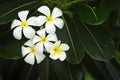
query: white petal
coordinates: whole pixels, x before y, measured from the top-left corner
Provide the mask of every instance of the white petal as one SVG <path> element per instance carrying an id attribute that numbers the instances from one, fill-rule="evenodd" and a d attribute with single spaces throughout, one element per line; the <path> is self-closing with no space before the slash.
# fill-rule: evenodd
<path id="1" fill-rule="evenodd" d="M 16 27 L 13 32 L 13 36 L 17 39 L 20 40 L 22 37 L 22 27 L 18 26 L 20 27 Z"/>
<path id="2" fill-rule="evenodd" d="M 40 37 L 39 36 L 35 36 L 33 39 L 33 44 L 34 44 L 40 41 Z"/>
<path id="3" fill-rule="evenodd" d="M 30 48 L 28 47 L 26 47 L 22 46 L 22 53 L 23 57 L 30 52 Z"/>
<path id="4" fill-rule="evenodd" d="M 32 65 L 35 63 L 35 58 L 33 54 L 30 53 L 25 57 L 24 61 L 25 59 L 25 63 L 26 62 Z"/>
<path id="5" fill-rule="evenodd" d="M 60 51 L 59 56 L 60 61 L 64 61 L 66 58 L 66 53 L 65 52 L 61 52 Z"/>
<path id="6" fill-rule="evenodd" d="M 41 54 L 37 54 L 35 55 L 37 63 L 38 64 L 44 60 L 45 56 L 45 54 L 44 56 L 41 52 Z"/>
<path id="7" fill-rule="evenodd" d="M 69 46 L 66 44 L 62 44 L 61 43 L 60 48 L 62 51 L 66 51 L 69 50 Z"/>
<path id="8" fill-rule="evenodd" d="M 60 46 L 61 41 L 57 41 L 57 43 L 56 41 L 54 45 L 56 46 Z"/>
<path id="9" fill-rule="evenodd" d="M 50 53 L 49 57 L 54 60 L 58 59 L 59 58 L 58 54 Z"/>
<path id="10" fill-rule="evenodd" d="M 38 53 L 43 53 L 44 48 L 43 50 L 43 44 L 39 42 L 39 44 L 38 42 L 35 46 L 35 51 Z"/>
<path id="11" fill-rule="evenodd" d="M 37 17 L 31 17 L 27 20 L 28 24 L 28 25 L 37 26 L 39 26 L 36 21 Z"/>
<path id="12" fill-rule="evenodd" d="M 56 7 L 53 9 L 52 16 L 52 17 L 56 18 L 62 16 L 62 11 Z"/>
<path id="13" fill-rule="evenodd" d="M 45 29 L 40 29 L 42 30 L 38 30 L 37 33 L 40 37 L 45 37 L 46 36 Z"/>
<path id="14" fill-rule="evenodd" d="M 49 22 L 47 22 L 45 26 L 45 29 L 47 33 L 55 33 L 56 29 L 54 24 Z"/>
<path id="15" fill-rule="evenodd" d="M 47 52 L 50 52 L 50 49 L 53 44 L 54 43 L 48 42 L 44 44 L 45 48 Z"/>
<path id="16" fill-rule="evenodd" d="M 18 12 L 18 15 L 21 21 L 26 21 L 29 11 L 27 9 L 26 11 L 22 11 Z"/>
<path id="17" fill-rule="evenodd" d="M 46 6 L 42 6 L 38 8 L 38 11 L 47 16 L 50 16 L 50 9 Z"/>
<path id="18" fill-rule="evenodd" d="M 21 21 L 15 19 L 12 23 L 11 25 L 11 29 L 13 29 L 15 27 L 19 26 L 21 23 Z"/>
<path id="19" fill-rule="evenodd" d="M 48 41 L 57 41 L 58 40 L 56 34 L 49 34 L 47 37 Z"/>
<path id="20" fill-rule="evenodd" d="M 37 25 L 41 26 L 42 25 L 46 22 L 46 16 L 38 16 L 36 19 L 36 21 Z"/>
<path id="21" fill-rule="evenodd" d="M 29 40 L 23 44 L 26 46 L 32 47 L 33 45 L 32 40 Z"/>
<path id="22" fill-rule="evenodd" d="M 58 28 L 62 29 L 64 25 L 64 23 L 62 19 L 58 18 L 56 18 L 53 22 Z"/>
<path id="23" fill-rule="evenodd" d="M 23 28 L 23 33 L 25 37 L 29 39 L 33 37 L 34 37 L 35 33 L 35 31 L 32 27 L 26 26 L 28 27 Z"/>

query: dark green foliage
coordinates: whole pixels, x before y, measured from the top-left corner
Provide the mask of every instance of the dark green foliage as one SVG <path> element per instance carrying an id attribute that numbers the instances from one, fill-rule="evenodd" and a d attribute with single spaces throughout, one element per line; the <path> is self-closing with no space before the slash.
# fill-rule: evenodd
<path id="1" fill-rule="evenodd" d="M 120 0 L 0 0 L 0 80 L 120 80 Z M 23 58 L 21 54 L 21 46 L 25 43 L 26 39 L 18 40 L 14 39 L 11 28 L 11 22 L 18 17 L 17 15 L 19 11 L 24 10 L 30 10 L 30 15 L 28 16 L 35 15 L 39 15 L 39 13 L 37 13 L 37 8 L 43 5 L 47 5 L 51 8 L 56 7 L 60 8 L 63 12 L 64 27 L 61 31 L 57 30 L 58 37 L 63 43 L 67 43 L 70 47 L 70 49 L 67 53 L 67 58 L 65 61 L 61 62 L 58 60 L 51 60 L 47 55 L 46 59 L 39 64 L 36 64 L 32 66 L 24 62 Z"/>

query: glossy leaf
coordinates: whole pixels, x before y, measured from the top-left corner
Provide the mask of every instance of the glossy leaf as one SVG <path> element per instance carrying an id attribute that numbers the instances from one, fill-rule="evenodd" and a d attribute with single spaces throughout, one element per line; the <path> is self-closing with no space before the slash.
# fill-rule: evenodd
<path id="1" fill-rule="evenodd" d="M 0 72 L 0 80 L 3 80 L 3 78 Z"/>
<path id="2" fill-rule="evenodd" d="M 78 14 L 81 20 L 88 24 L 93 25 L 99 25 L 106 21 L 106 20 L 108 17 L 108 13 L 107 9 L 106 9 L 103 7 L 93 8 L 87 5 L 80 5 L 78 8 Z"/>
<path id="3" fill-rule="evenodd" d="M 115 52 L 115 46 L 112 40 L 108 35 L 104 29 L 99 27 L 88 27 L 87 25 L 83 24 L 81 25 L 79 21 L 78 23 L 75 23 L 80 25 L 78 25 L 79 27 L 79 34 L 80 32 L 79 36 L 82 43 L 84 47 L 84 48 L 88 54 L 89 55 L 93 58 L 97 60 L 104 61 L 106 61 L 112 58 Z"/>
<path id="4" fill-rule="evenodd" d="M 59 80 L 73 80 L 72 74 L 70 73 L 68 69 L 63 62 L 61 62 L 57 60 L 58 61 L 52 61 L 52 66 L 53 64 L 54 69 Z"/>
<path id="5" fill-rule="evenodd" d="M 70 47 L 69 51 L 67 53 L 67 60 L 72 64 L 76 64 L 80 63 L 82 59 L 84 56 L 84 50 L 81 44 L 80 39 L 78 36 L 79 36 L 79 32 L 77 28 L 73 27 L 75 26 L 71 20 L 70 22 L 71 18 L 68 16 L 66 17 L 65 17 L 64 21 L 65 19 L 65 25 L 63 29 L 57 32 L 58 38 L 63 42 L 67 43 Z"/>
<path id="6" fill-rule="evenodd" d="M 7 34 L 2 37 L 0 37 L 0 53 L 1 51 L 0 57 L 8 59 L 17 59 L 22 57 L 21 52 L 21 45 L 24 43 L 20 41 L 14 39 L 13 36 L 10 35 L 10 33 L 5 33 Z"/>
<path id="7" fill-rule="evenodd" d="M 120 65 L 120 52 L 118 51 L 116 51 L 115 58 L 116 62 Z"/>
<path id="8" fill-rule="evenodd" d="M 87 71 L 85 67 L 84 68 L 84 80 L 95 80 L 91 74 Z"/>
<path id="9" fill-rule="evenodd" d="M 59 80 L 82 80 L 83 75 L 80 64 L 79 67 L 78 65 L 76 66 L 77 65 L 72 66 L 71 64 L 71 67 L 68 63 L 57 61 L 53 61 L 52 63 L 57 76 Z"/>
<path id="10" fill-rule="evenodd" d="M 119 80 L 120 78 L 120 70 L 119 66 L 117 66 L 114 64 L 110 62 L 106 62 L 105 64 L 109 72 L 113 78 L 113 80 Z"/>
<path id="11" fill-rule="evenodd" d="M 21 45 L 19 45 L 19 41 L 13 41 L 15 42 L 7 43 L 9 44 L 4 47 L 0 48 L 0 53 L 1 51 L 0 57 L 8 59 L 17 59 L 22 58 L 21 51 Z"/>
<path id="12" fill-rule="evenodd" d="M 82 68 L 80 64 L 76 65 L 68 65 L 68 67 L 70 70 L 73 77 L 73 80 L 82 80 L 84 76 L 82 75 L 84 75 L 83 72 Z"/>
<path id="13" fill-rule="evenodd" d="M 50 63 L 48 58 L 46 56 L 46 59 L 41 63 L 40 64 L 40 74 L 39 78 L 42 80 L 49 80 L 50 68 L 49 70 L 50 66 Z M 53 67 L 52 66 L 52 68 L 53 68 Z"/>
<path id="14" fill-rule="evenodd" d="M 109 0 L 109 4 L 107 0 L 105 0 L 103 4 L 102 5 L 106 7 L 109 11 L 113 11 L 120 8 L 120 0 Z"/>
<path id="15" fill-rule="evenodd" d="M 13 20 L 13 19 L 17 18 L 17 13 L 22 10 L 31 10 L 35 8 L 36 8 L 36 4 L 39 3 L 37 1 L 33 1 L 23 0 L 15 0 L 17 1 L 13 1 L 0 5 L 0 13 L 1 11 L 0 16 L 0 24 L 5 24 Z M 11 5 L 12 5 L 12 6 L 11 7 Z"/>

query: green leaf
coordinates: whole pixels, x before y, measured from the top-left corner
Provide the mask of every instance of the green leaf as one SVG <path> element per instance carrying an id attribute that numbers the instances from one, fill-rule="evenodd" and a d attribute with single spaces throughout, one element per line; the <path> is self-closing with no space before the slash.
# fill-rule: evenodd
<path id="1" fill-rule="evenodd" d="M 0 53 L 1 51 L 0 57 L 8 59 L 17 59 L 22 58 L 21 51 L 21 46 L 19 42 L 20 41 L 16 41 L 14 40 L 13 42 L 7 43 L 9 44 L 4 47 L 0 48 Z"/>
<path id="2" fill-rule="evenodd" d="M 81 25 L 80 22 L 78 22 L 76 21 L 79 27 L 79 34 L 80 32 L 79 36 L 84 48 L 88 54 L 89 55 L 93 58 L 97 60 L 104 61 L 106 61 L 112 58 L 115 52 L 115 46 L 112 39 L 111 39 L 104 29 L 100 27 L 89 27 L 84 24 Z"/>
<path id="3" fill-rule="evenodd" d="M 81 5 L 79 6 L 77 12 L 78 10 L 78 14 L 81 20 L 86 23 L 92 25 L 99 25 L 106 21 L 106 19 L 107 19 L 109 14 L 108 13 L 107 9 L 106 9 L 103 7 L 93 8 L 87 5 Z"/>
<path id="4" fill-rule="evenodd" d="M 36 8 L 36 6 L 38 2 L 39 1 L 34 0 L 36 1 L 22 0 L 15 0 L 17 1 L 13 1 L 0 5 L 0 24 L 5 24 L 11 21 L 16 18 L 17 18 L 17 14 L 19 11 L 26 10 L 31 10 L 35 8 Z"/>
<path id="5" fill-rule="evenodd" d="M 73 80 L 83 80 L 83 73 L 81 65 L 80 64 L 78 65 L 68 65 L 69 70 L 70 70 L 73 77 Z"/>
<path id="6" fill-rule="evenodd" d="M 120 70 L 119 66 L 117 66 L 114 64 L 110 62 L 105 62 L 105 64 L 109 72 L 113 78 L 113 80 L 119 80 L 120 78 Z"/>
<path id="7" fill-rule="evenodd" d="M 49 60 L 46 56 L 46 59 L 41 63 L 43 64 L 39 63 L 41 64 L 40 67 L 40 76 L 37 78 L 41 78 L 38 80 L 49 80 L 49 78 L 50 70 L 49 72 L 50 64 Z"/>
<path id="8" fill-rule="evenodd" d="M 9 34 L 11 33 L 5 33 L 7 34 L 2 37 L 0 37 L 0 50 L 1 54 L 0 52 L 0 57 L 8 59 L 17 59 L 22 58 L 21 51 L 21 47 L 23 43 L 23 42 L 16 40 Z"/>
<path id="9" fill-rule="evenodd" d="M 120 52 L 118 51 L 116 51 L 115 58 L 116 62 L 120 65 Z"/>
<path id="10" fill-rule="evenodd" d="M 79 64 L 83 58 L 84 56 L 84 50 L 80 41 L 80 38 L 77 36 L 79 36 L 79 32 L 76 26 L 76 29 L 74 26 L 76 25 L 72 24 L 74 23 L 70 21 L 72 19 L 68 16 L 64 18 L 65 22 L 64 20 L 65 24 L 65 25 L 62 30 L 58 31 L 57 34 L 58 34 L 58 38 L 63 42 L 67 43 L 70 47 L 69 51 L 67 51 L 67 60 L 72 64 Z"/>
<path id="11" fill-rule="evenodd" d="M 67 67 L 66 67 L 64 63 L 57 60 L 58 61 L 52 61 L 52 64 L 54 68 L 54 72 L 55 71 L 57 76 L 59 80 L 73 80 L 73 78 L 71 72 L 70 73 Z"/>
<path id="12" fill-rule="evenodd" d="M 56 60 L 58 61 L 52 61 L 52 66 L 53 64 L 54 69 L 59 80 L 82 80 L 83 74 L 81 68 L 81 66 L 79 65 L 76 66 L 76 65 L 73 66 L 68 64 L 66 61 L 66 63 Z"/>
<path id="13" fill-rule="evenodd" d="M 95 80 L 91 74 L 87 71 L 85 67 L 83 67 L 84 71 L 84 80 Z"/>
<path id="14" fill-rule="evenodd" d="M 3 80 L 3 78 L 0 72 L 0 80 Z"/>
<path id="15" fill-rule="evenodd" d="M 105 0 L 103 4 L 101 5 L 104 6 L 110 11 L 113 11 L 120 8 L 120 0 L 109 0 L 109 2 L 106 0 Z"/>

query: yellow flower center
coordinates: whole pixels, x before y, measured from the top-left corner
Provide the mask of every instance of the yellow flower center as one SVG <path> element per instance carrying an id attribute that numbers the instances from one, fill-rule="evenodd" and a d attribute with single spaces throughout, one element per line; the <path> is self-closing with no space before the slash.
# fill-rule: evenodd
<path id="1" fill-rule="evenodd" d="M 28 24 L 27 21 L 23 21 L 22 20 L 21 25 L 24 29 L 27 25 Z"/>
<path id="2" fill-rule="evenodd" d="M 45 37 L 41 37 L 40 40 L 42 43 L 46 43 L 47 42 L 47 38 Z"/>
<path id="3" fill-rule="evenodd" d="M 54 46 L 56 47 L 52 48 L 52 52 L 56 54 L 57 54 L 61 51 L 59 46 Z"/>
<path id="4" fill-rule="evenodd" d="M 47 22 L 52 22 L 53 20 L 52 16 L 47 16 L 46 18 Z"/>
<path id="5" fill-rule="evenodd" d="M 30 51 L 31 54 L 35 54 L 35 51 L 33 46 L 32 48 L 31 46 Z"/>

